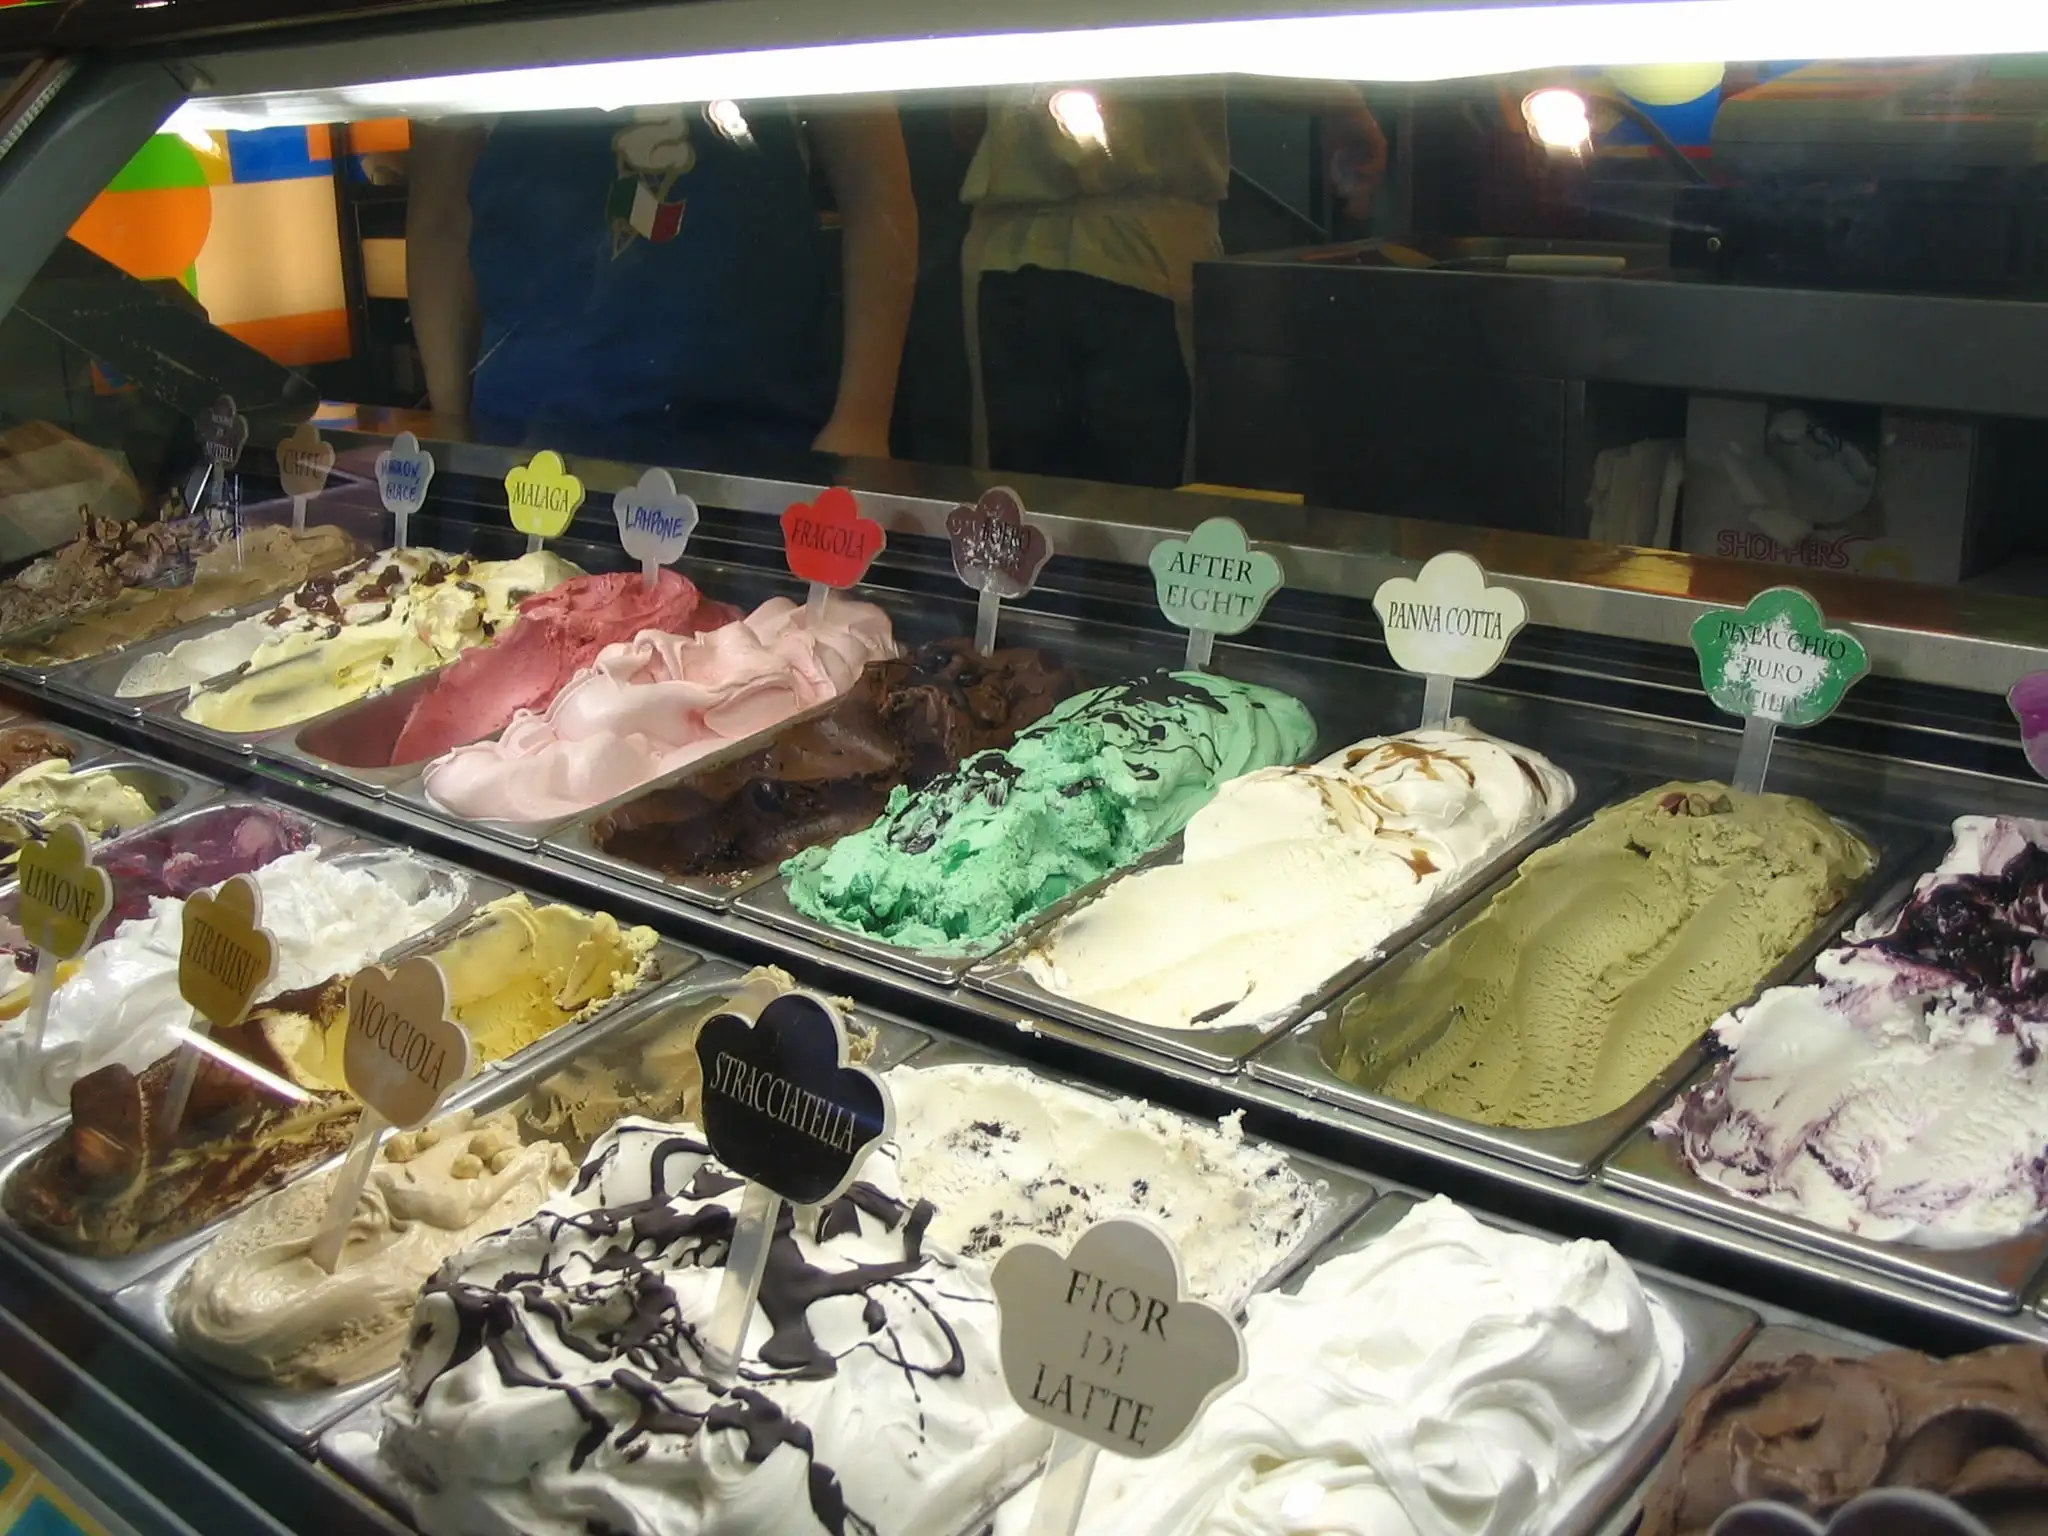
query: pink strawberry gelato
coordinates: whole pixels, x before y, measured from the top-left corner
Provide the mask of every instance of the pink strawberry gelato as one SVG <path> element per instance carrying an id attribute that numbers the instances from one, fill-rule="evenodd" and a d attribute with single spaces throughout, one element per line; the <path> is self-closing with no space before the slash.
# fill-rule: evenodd
<path id="1" fill-rule="evenodd" d="M 588 809 L 734 742 L 746 739 L 847 690 L 867 663 L 897 654 L 890 621 L 880 608 L 835 595 L 822 622 L 815 624 L 803 606 L 773 598 L 739 621 L 691 637 L 654 630 L 605 648 L 561 690 L 543 714 L 522 713 L 493 741 L 461 747 L 429 764 L 423 780 L 432 802 L 458 816 L 521 823 L 549 822 Z"/>
<path id="2" fill-rule="evenodd" d="M 583 575 L 520 603 L 515 622 L 489 645 L 462 654 L 414 705 L 398 735 L 388 763 L 396 765 L 422 761 L 496 734 L 521 711 L 542 711 L 579 670 L 589 666 L 605 647 L 625 642 L 646 630 L 687 637 L 738 620 L 739 609 L 706 599 L 688 579 L 664 568 L 651 589 L 638 572 Z"/>

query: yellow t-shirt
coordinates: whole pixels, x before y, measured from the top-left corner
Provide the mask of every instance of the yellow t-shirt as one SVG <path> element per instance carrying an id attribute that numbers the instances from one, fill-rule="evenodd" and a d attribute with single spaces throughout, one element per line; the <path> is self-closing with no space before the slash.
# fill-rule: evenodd
<path id="1" fill-rule="evenodd" d="M 1224 94 L 1220 89 L 1191 90 L 1177 83 L 1171 87 L 1120 86 L 1114 93 L 1093 87 L 1026 88 L 992 101 L 986 131 L 968 172 L 961 197 L 975 209 L 965 259 L 970 282 L 984 271 L 1011 271 L 1027 266 L 1080 272 L 1167 297 L 1185 312 L 1190 303 L 1193 262 L 1219 255 L 1215 207 L 1228 192 L 1229 153 Z M 1060 101 L 1061 93 L 1083 93 L 1082 101 Z"/>

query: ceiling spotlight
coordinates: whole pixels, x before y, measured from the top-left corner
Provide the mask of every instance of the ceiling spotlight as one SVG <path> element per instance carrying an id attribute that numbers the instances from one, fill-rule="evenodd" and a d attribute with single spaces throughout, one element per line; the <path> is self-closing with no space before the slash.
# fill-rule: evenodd
<path id="1" fill-rule="evenodd" d="M 1523 99 L 1522 110 L 1530 134 L 1539 145 L 1557 152 L 1582 155 L 1589 151 L 1592 143 L 1592 126 L 1586 99 L 1576 91 L 1560 88 L 1544 88 L 1532 92 Z"/>

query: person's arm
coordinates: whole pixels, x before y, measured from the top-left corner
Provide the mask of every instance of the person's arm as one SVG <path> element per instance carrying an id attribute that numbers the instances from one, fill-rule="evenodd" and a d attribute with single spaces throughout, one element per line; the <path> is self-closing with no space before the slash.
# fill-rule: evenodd
<path id="1" fill-rule="evenodd" d="M 918 220 L 900 122 L 892 105 L 821 111 L 812 122 L 813 140 L 841 216 L 844 308 L 843 355 L 835 409 L 814 443 L 820 451 L 887 458 L 897 380 L 916 281 L 918 261 Z"/>
<path id="2" fill-rule="evenodd" d="M 414 123 L 412 131 L 406 222 L 406 271 L 412 323 L 425 374 L 429 406 L 437 413 L 459 419 L 467 416 L 470 397 L 470 376 L 476 362 L 480 336 L 480 316 L 468 251 L 471 218 L 468 192 L 470 176 L 489 131 L 488 124 L 468 122 L 456 124 Z"/>
<path id="3" fill-rule="evenodd" d="M 1324 174 L 1331 189 L 1337 193 L 1347 213 L 1359 219 L 1367 215 L 1386 169 L 1388 148 L 1384 134 L 1357 88 L 1347 82 L 1262 79 L 1232 84 L 1232 92 L 1280 109 L 1309 113 L 1321 119 L 1325 144 Z"/>

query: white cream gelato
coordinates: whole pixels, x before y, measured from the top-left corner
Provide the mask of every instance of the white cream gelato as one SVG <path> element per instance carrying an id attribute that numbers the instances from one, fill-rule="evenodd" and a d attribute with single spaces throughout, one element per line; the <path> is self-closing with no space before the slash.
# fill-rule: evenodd
<path id="1" fill-rule="evenodd" d="M 148 917 L 124 923 L 85 955 L 74 974 L 53 994 L 39 1073 L 24 1060 L 26 1041 L 18 1029 L 0 1039 L 0 1138 L 9 1138 L 55 1118 L 68 1106 L 71 1085 L 86 1074 L 118 1061 L 138 1073 L 177 1044 L 174 1030 L 191 1024 L 194 1015 L 179 995 L 177 974 L 185 904 L 179 899 L 156 899 Z M 358 970 L 398 943 L 426 931 L 452 913 L 465 892 L 460 876 L 429 876 L 427 867 L 399 853 L 369 865 L 328 863 L 311 848 L 283 856 L 252 874 L 262 899 L 262 924 L 277 940 L 278 966 L 265 998 Z M 26 1110 L 10 1096 L 13 1086 L 26 1082 L 32 1091 Z"/>
<path id="2" fill-rule="evenodd" d="M 412 1482 L 414 1519 L 429 1536 L 588 1536 L 595 1531 L 683 1536 L 824 1536 L 825 1532 L 956 1533 L 1032 1471 L 1051 1433 L 1014 1406 L 997 1365 L 996 1309 L 985 1265 L 955 1261 L 927 1244 L 926 1209 L 905 1197 L 893 1148 L 877 1149 L 848 1196 L 826 1207 L 784 1211 L 733 1389 L 717 1390 L 705 1381 L 699 1334 L 714 1310 L 742 1185 L 712 1161 L 694 1128 L 628 1118 L 596 1141 L 574 1187 L 527 1221 L 449 1261 L 421 1295 L 397 1390 L 384 1402 L 383 1455 Z"/>
<path id="3" fill-rule="evenodd" d="M 1123 878 L 1038 940 L 1025 959 L 1026 970 L 1046 990 L 1096 1009 L 1166 1029 L 1207 1029 L 1260 1024 L 1280 1017 L 1350 963 L 1373 956 L 1387 939 L 1456 887 L 1462 874 L 1571 803 L 1572 781 L 1546 758 L 1457 724 L 1450 731 L 1415 731 L 1361 742 L 1311 766 L 1264 768 L 1231 781 L 1187 825 L 1180 859 Z"/>
<path id="4" fill-rule="evenodd" d="M 1316 1266 L 1295 1295 L 1268 1293 L 1250 1301 L 1245 1329 L 1249 1374 L 1214 1403 L 1179 1445 L 1149 1461 L 1099 1458 L 1079 1530 L 1086 1536 L 1277 1536 L 1283 1533 L 1370 1533 L 1374 1536 L 1545 1536 L 1627 1448 L 1640 1427 L 1671 1393 L 1682 1365 L 1683 1337 L 1676 1319 L 1646 1293 L 1628 1265 L 1605 1243 L 1555 1241 L 1500 1232 L 1440 1196 L 1415 1209 L 1383 1238 Z M 1028 1490 L 1006 1510 L 1000 1531 L 1021 1530 L 1033 1495 Z"/>
<path id="5" fill-rule="evenodd" d="M 1323 1185 L 1307 1183 L 1278 1151 L 1245 1142 L 1238 1114 L 1211 1127 L 1138 1100 L 1103 1098 L 1038 1077 L 1026 1068 L 994 1065 L 898 1067 L 886 1076 L 896 1113 L 896 1140 L 905 1188 L 936 1205 L 931 1237 L 953 1252 L 992 1262 L 1009 1243 L 1029 1237 L 1065 1250 L 1090 1225 L 1113 1216 L 1138 1213 L 1156 1222 L 1179 1247 L 1190 1292 L 1233 1310 L 1306 1241 L 1327 1203 Z"/>

